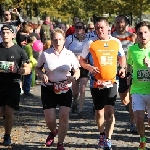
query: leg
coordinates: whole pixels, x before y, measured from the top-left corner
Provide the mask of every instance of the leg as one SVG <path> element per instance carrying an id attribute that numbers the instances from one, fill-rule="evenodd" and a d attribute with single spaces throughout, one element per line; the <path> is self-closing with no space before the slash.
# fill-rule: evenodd
<path id="1" fill-rule="evenodd" d="M 136 133 L 137 132 L 136 128 L 134 124 L 135 123 L 134 118 L 134 116 L 132 108 L 132 99 L 129 91 L 130 89 L 129 87 L 126 91 L 125 90 L 125 88 L 122 88 L 122 91 L 124 91 L 126 92 L 119 93 L 121 100 L 124 105 L 126 105 L 126 107 L 128 107 L 129 114 L 130 118 L 130 132 L 132 133 Z"/>
<path id="2" fill-rule="evenodd" d="M 6 105 L 5 108 L 4 114 L 5 116 L 4 126 L 5 128 L 5 134 L 10 135 L 11 133 L 12 128 L 14 121 L 14 117 L 13 112 L 14 114 L 14 109 Z"/>
<path id="3" fill-rule="evenodd" d="M 79 80 L 75 81 L 72 85 L 73 100 L 72 111 L 72 113 L 76 113 L 77 111 L 77 101 L 79 94 Z"/>
<path id="4" fill-rule="evenodd" d="M 95 115 L 96 123 L 98 127 L 98 129 L 100 133 L 104 133 L 104 121 L 105 123 L 104 114 L 104 108 L 100 110 L 95 110 Z"/>
<path id="5" fill-rule="evenodd" d="M 145 99 L 144 101 L 143 95 L 137 94 L 133 94 L 132 97 L 132 107 L 134 114 L 135 121 L 137 126 L 138 132 L 141 138 L 145 136 L 145 127 L 144 123 L 145 113 Z"/>
<path id="6" fill-rule="evenodd" d="M 84 78 L 80 78 L 80 90 L 79 103 L 79 113 L 82 111 L 84 103 L 85 97 L 85 88 L 88 81 L 88 78 L 86 77 L 82 77 Z"/>
<path id="7" fill-rule="evenodd" d="M 145 111 L 143 110 L 138 110 L 134 112 L 135 120 L 138 131 L 139 134 L 141 138 L 145 137 L 145 125 L 144 125 Z"/>
<path id="8" fill-rule="evenodd" d="M 128 88 L 125 92 L 121 93 L 119 93 L 119 95 L 123 105 L 125 105 L 129 104 L 130 100 L 129 90 Z"/>
<path id="9" fill-rule="evenodd" d="M 32 80 L 32 70 L 31 73 L 27 75 L 24 76 L 23 87 L 24 93 L 30 93 L 31 84 Z"/>
<path id="10" fill-rule="evenodd" d="M 61 106 L 60 105 L 59 114 L 59 122 L 58 137 L 58 143 L 63 143 L 66 135 L 67 133 L 67 132 L 69 125 L 69 116 L 70 108 L 69 107 Z"/>
<path id="11" fill-rule="evenodd" d="M 73 98 L 73 102 L 76 103 L 77 103 L 77 101 L 79 94 L 79 80 L 75 81 L 72 85 Z"/>
<path id="12" fill-rule="evenodd" d="M 52 109 L 45 109 L 44 112 L 46 122 L 46 126 L 49 128 L 52 133 L 56 132 L 56 117 L 55 110 L 57 109 L 54 108 L 50 108 Z"/>
<path id="13" fill-rule="evenodd" d="M 0 109 L 0 117 L 2 117 L 3 116 L 5 112 L 3 111 L 5 111 L 5 107 L 3 106 L 1 106 Z"/>
<path id="14" fill-rule="evenodd" d="M 107 104 L 104 108 L 105 110 L 106 124 L 105 122 L 106 126 L 105 124 L 106 129 L 105 127 L 106 131 L 106 138 L 111 139 L 111 136 L 113 132 L 114 128 L 115 121 L 114 110 L 114 106 L 108 105 Z"/>

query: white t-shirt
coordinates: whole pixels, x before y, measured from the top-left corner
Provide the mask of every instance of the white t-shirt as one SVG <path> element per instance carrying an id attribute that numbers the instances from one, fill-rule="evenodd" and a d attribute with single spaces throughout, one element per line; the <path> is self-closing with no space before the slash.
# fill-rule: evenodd
<path id="1" fill-rule="evenodd" d="M 76 55 L 80 55 L 82 52 L 84 44 L 88 41 L 88 40 L 87 36 L 83 41 L 79 41 L 77 37 L 74 35 L 70 35 L 66 38 L 65 47 L 69 50 L 70 50 Z"/>
<path id="2" fill-rule="evenodd" d="M 66 80 L 68 78 L 65 76 L 70 76 L 70 72 L 73 67 L 73 69 L 77 69 L 79 68 L 79 64 L 74 54 L 70 51 L 65 48 L 64 48 L 58 56 L 57 52 L 52 48 L 49 49 L 43 52 L 42 53 L 39 58 L 37 66 L 40 67 L 44 65 L 44 68 L 46 72 L 47 77 L 48 75 L 48 80 L 50 80 L 52 82 L 57 82 Z"/>

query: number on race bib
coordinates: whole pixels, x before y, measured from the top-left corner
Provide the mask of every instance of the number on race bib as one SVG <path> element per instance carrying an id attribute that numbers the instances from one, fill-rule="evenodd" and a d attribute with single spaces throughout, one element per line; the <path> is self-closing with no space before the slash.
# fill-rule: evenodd
<path id="1" fill-rule="evenodd" d="M 54 83 L 54 92 L 57 94 L 66 93 L 69 89 L 68 85 L 66 84 L 68 83 L 64 83 L 63 82 L 59 83 Z"/>

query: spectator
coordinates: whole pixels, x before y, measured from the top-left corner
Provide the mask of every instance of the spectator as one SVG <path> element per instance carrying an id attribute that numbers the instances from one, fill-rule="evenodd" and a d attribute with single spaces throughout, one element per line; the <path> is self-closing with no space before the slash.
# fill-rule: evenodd
<path id="1" fill-rule="evenodd" d="M 79 17 L 74 17 L 73 22 L 74 23 L 66 32 L 66 36 L 67 36 L 71 35 L 75 33 L 75 29 L 74 25 L 79 21 Z"/>

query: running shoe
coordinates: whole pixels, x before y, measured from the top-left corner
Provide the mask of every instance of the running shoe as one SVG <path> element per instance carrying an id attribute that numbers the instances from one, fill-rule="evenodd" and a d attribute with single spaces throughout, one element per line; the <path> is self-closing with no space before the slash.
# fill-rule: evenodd
<path id="1" fill-rule="evenodd" d="M 146 146 L 145 148 L 146 145 L 146 142 L 140 142 L 140 144 L 138 150 L 146 150 Z"/>
<path id="2" fill-rule="evenodd" d="M 105 139 L 104 144 L 104 150 L 112 150 L 111 145 L 111 140 L 107 139 Z"/>
<path id="3" fill-rule="evenodd" d="M 65 150 L 64 145 L 63 143 L 57 143 L 57 150 Z"/>
<path id="4" fill-rule="evenodd" d="M 105 141 L 106 139 L 105 135 L 100 135 L 99 139 L 98 148 L 99 149 L 100 148 L 104 148 Z"/>
<path id="5" fill-rule="evenodd" d="M 3 144 L 4 146 L 8 146 L 11 145 L 11 137 L 8 135 L 4 135 L 3 140 L 4 138 Z"/>
<path id="6" fill-rule="evenodd" d="M 49 147 L 54 143 L 54 137 L 57 135 L 58 131 L 57 129 L 55 133 L 51 133 L 50 131 L 50 133 L 46 140 L 46 146 Z"/>

